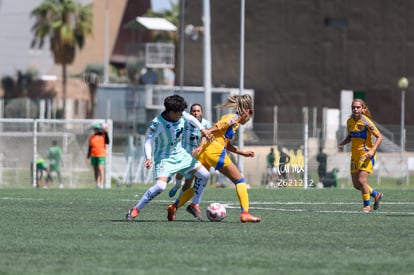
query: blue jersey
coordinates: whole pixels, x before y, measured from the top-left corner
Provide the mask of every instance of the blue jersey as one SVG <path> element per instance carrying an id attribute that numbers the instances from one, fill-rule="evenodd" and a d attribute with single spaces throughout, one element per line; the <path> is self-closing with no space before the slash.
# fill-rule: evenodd
<path id="1" fill-rule="evenodd" d="M 197 147 L 199 144 L 201 140 L 201 132 L 197 127 L 192 124 L 188 122 L 185 122 L 184 131 L 183 142 L 182 144 L 185 150 L 191 154 L 193 149 Z M 207 129 L 211 127 L 211 123 L 205 119 L 203 117 L 200 122 L 203 127 Z"/>

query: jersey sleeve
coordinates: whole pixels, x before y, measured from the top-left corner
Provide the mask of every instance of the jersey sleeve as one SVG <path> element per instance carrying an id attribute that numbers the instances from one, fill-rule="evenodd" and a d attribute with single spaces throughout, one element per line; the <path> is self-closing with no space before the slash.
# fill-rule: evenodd
<path id="1" fill-rule="evenodd" d="M 378 137 L 380 133 L 374 122 L 371 122 L 373 121 L 368 118 L 366 116 L 364 120 L 365 124 L 365 127 L 376 137 Z"/>
<path id="2" fill-rule="evenodd" d="M 239 117 L 235 114 L 231 114 L 233 115 L 226 115 L 224 116 L 215 124 L 218 129 L 221 130 L 226 129 L 237 122 L 237 118 Z"/>
<path id="3" fill-rule="evenodd" d="M 186 112 L 183 112 L 183 117 L 186 121 L 195 126 L 201 130 L 204 130 L 205 128 L 195 117 Z"/>
<path id="4" fill-rule="evenodd" d="M 213 127 L 212 126 L 210 122 L 210 121 L 203 119 L 204 124 L 203 122 L 203 124 L 206 129 Z"/>
<path id="5" fill-rule="evenodd" d="M 145 140 L 144 147 L 144 152 L 146 159 L 151 159 L 152 153 L 152 147 L 158 126 L 159 123 L 156 121 L 152 121 L 152 122 L 149 128 L 148 128 Z"/>

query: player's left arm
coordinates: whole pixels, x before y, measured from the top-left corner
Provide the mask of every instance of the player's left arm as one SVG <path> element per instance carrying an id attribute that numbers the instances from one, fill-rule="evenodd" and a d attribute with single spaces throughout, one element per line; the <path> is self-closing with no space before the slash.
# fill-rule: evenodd
<path id="1" fill-rule="evenodd" d="M 375 137 L 376 139 L 374 144 L 371 149 L 367 152 L 366 157 L 369 158 L 373 156 L 377 150 L 383 139 L 383 137 L 381 133 L 376 127 L 374 124 L 373 124 L 368 127 L 368 128 L 372 133 Z"/>
<path id="2" fill-rule="evenodd" d="M 104 130 L 103 132 L 104 136 L 105 144 L 109 144 L 110 143 L 110 139 L 107 131 Z"/>
<path id="3" fill-rule="evenodd" d="M 207 142 L 207 138 L 204 136 L 202 136 L 200 142 L 198 146 L 192 150 L 192 155 L 195 156 L 199 155 L 202 151 L 204 147 L 204 146 Z"/>
<path id="4" fill-rule="evenodd" d="M 199 145 L 195 148 L 193 149 L 192 154 L 194 156 L 196 156 L 200 154 L 204 148 L 204 147 L 208 141 L 211 141 L 212 137 L 213 137 L 215 132 L 219 131 L 219 130 L 216 125 L 214 125 L 207 130 L 210 136 L 211 137 L 209 137 L 205 135 L 202 136 Z"/>
<path id="5" fill-rule="evenodd" d="M 234 146 L 230 143 L 229 142 L 226 148 L 227 150 L 236 154 L 243 155 L 241 156 L 248 157 L 254 157 L 255 155 L 254 151 L 247 150 L 243 151 L 238 149 L 238 148 Z"/>

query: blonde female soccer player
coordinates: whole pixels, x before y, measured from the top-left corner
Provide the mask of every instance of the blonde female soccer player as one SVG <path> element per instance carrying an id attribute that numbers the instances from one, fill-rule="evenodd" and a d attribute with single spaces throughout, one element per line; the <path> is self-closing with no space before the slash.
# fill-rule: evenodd
<path id="1" fill-rule="evenodd" d="M 260 222 L 261 218 L 253 216 L 249 212 L 249 200 L 246 183 L 244 178 L 241 174 L 237 167 L 231 160 L 226 151 L 229 151 L 247 157 L 254 157 L 255 153 L 252 151 L 242 151 L 232 145 L 230 142 L 234 136 L 240 124 L 244 124 L 249 121 L 253 113 L 253 103 L 252 98 L 248 95 L 242 95 L 238 96 L 230 96 L 225 104 L 219 106 L 222 108 L 236 108 L 236 114 L 229 114 L 222 116 L 220 120 L 209 130 L 213 137 L 209 141 L 200 143 L 200 146 L 194 149 L 193 153 L 197 158 L 208 170 L 212 167 L 216 170 L 218 170 L 227 177 L 235 184 L 238 197 L 241 208 L 240 222 Z M 168 207 L 168 220 L 175 220 L 175 214 L 178 208 L 191 198 L 194 193 L 194 189 L 190 188 L 183 193 L 176 202 Z M 192 212 L 193 207 L 191 203 L 187 208 L 188 212 L 194 215 L 197 219 L 202 220 L 201 214 Z"/>
<path id="2" fill-rule="evenodd" d="M 365 102 L 361 99 L 354 99 L 352 103 L 352 115 L 347 121 L 348 136 L 337 146 L 342 150 L 344 146 L 350 142 L 352 142 L 351 151 L 351 167 L 350 167 L 353 185 L 355 189 L 360 190 L 362 194 L 363 206 L 362 212 L 367 212 L 371 211 L 370 202 L 370 196 L 374 197 L 374 210 L 378 210 L 383 194 L 370 187 L 367 182 L 369 174 L 372 172 L 376 157 L 376 151 L 382 140 L 382 135 L 375 125 L 371 120 L 371 114 Z M 376 139 L 374 144 L 372 139 L 373 135 Z"/>

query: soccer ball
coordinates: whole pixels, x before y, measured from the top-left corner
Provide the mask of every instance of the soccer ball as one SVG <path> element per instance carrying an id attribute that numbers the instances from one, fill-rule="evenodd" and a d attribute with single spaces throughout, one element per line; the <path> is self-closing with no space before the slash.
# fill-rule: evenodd
<path id="1" fill-rule="evenodd" d="M 218 222 L 224 219 L 226 216 L 227 215 L 225 207 L 221 204 L 216 202 L 214 203 L 212 203 L 207 207 L 206 212 L 207 218 L 212 222 Z"/>

